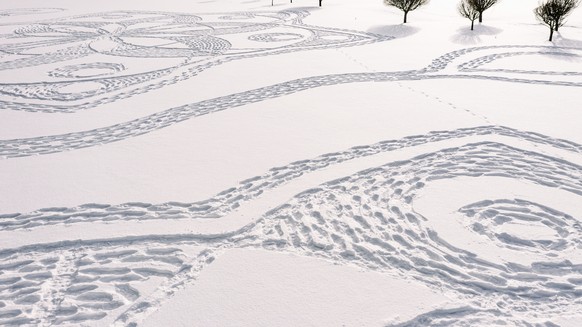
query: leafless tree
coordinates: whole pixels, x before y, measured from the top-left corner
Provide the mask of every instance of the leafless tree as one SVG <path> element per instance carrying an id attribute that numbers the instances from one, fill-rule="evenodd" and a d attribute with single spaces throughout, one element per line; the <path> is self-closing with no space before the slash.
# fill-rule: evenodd
<path id="1" fill-rule="evenodd" d="M 384 0 L 384 4 L 389 6 L 393 6 L 403 11 L 404 13 L 404 23 L 407 23 L 407 16 L 409 12 L 415 10 L 421 6 L 425 5 L 430 1 L 428 0 Z"/>
<path id="2" fill-rule="evenodd" d="M 565 19 L 572 11 L 575 8 L 580 4 L 580 0 L 547 0 L 539 5 L 534 11 L 537 18 L 539 20 L 550 28 L 550 32 L 549 41 L 552 41 L 554 31 L 558 31 L 561 26 L 565 23 Z"/>
<path id="3" fill-rule="evenodd" d="M 479 22 L 482 23 L 483 19 L 483 12 L 490 8 L 498 2 L 498 0 L 468 0 L 468 4 L 476 10 L 479 14 Z"/>
<path id="4" fill-rule="evenodd" d="M 474 30 L 474 22 L 480 15 L 480 14 L 470 3 L 471 0 L 461 0 L 461 1 L 458 6 L 458 10 L 461 16 L 468 18 L 471 22 L 471 30 Z"/>

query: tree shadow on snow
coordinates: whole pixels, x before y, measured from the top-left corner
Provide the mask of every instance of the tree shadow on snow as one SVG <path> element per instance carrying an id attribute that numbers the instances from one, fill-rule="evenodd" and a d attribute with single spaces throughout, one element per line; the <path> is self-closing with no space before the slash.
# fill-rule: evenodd
<path id="1" fill-rule="evenodd" d="M 555 46 L 566 47 L 578 48 L 582 48 L 582 40 L 571 39 L 563 37 L 559 32 L 554 36 L 554 40 L 553 43 Z"/>
<path id="2" fill-rule="evenodd" d="M 324 7 L 320 7 L 316 4 L 313 6 L 307 6 L 295 7 L 291 8 L 294 10 L 313 11 L 320 10 Z"/>
<path id="3" fill-rule="evenodd" d="M 419 28 L 408 25 L 402 24 L 396 25 L 376 25 L 369 28 L 366 32 L 373 33 L 388 36 L 392 36 L 398 38 L 402 38 L 410 36 L 418 32 Z"/>
<path id="4" fill-rule="evenodd" d="M 496 35 L 502 32 L 504 30 L 497 28 L 483 25 L 479 24 L 475 24 L 474 30 L 470 30 L 470 26 L 468 25 L 458 29 L 456 34 L 451 37 L 451 41 L 458 44 L 468 45 L 477 44 L 481 42 L 481 36 L 487 36 Z"/>
<path id="5" fill-rule="evenodd" d="M 264 5 L 259 6 L 251 8 L 254 9 L 259 9 L 272 8 L 289 5 L 294 5 L 287 1 L 275 0 L 274 4 L 272 7 L 270 1 L 264 2 L 266 1 L 262 0 L 264 4 Z M 309 7 L 307 6 L 297 7 L 287 8 L 291 10 L 304 11 L 310 11 L 319 10 L 322 8 L 316 5 Z M 260 1 L 251 1 L 255 3 Z M 250 0 L 249 3 L 251 2 Z"/>
<path id="6" fill-rule="evenodd" d="M 279 2 L 280 3 L 275 2 L 272 6 L 271 3 L 271 2 L 266 3 L 268 2 L 263 1 L 264 3 L 265 4 L 256 7 L 250 8 L 253 9 L 258 9 L 273 8 L 288 5 L 286 4 L 290 4 L 286 2 L 285 3 Z"/>

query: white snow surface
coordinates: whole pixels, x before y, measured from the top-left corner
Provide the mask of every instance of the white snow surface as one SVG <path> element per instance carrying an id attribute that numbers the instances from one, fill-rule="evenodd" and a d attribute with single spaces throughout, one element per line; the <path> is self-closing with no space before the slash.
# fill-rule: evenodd
<path id="1" fill-rule="evenodd" d="M 582 7 L 575 10 L 549 43 L 549 30 L 532 15 L 539 0 L 501 0 L 484 14 L 484 22 L 469 30 L 470 22 L 456 14 L 457 0 L 435 0 L 408 15 L 409 23 L 401 24 L 402 13 L 378 0 L 324 0 L 321 9 L 315 0 L 261 0 L 125 1 L 24 0 L 0 2 L 0 326 L 580 326 L 582 313 Z"/>

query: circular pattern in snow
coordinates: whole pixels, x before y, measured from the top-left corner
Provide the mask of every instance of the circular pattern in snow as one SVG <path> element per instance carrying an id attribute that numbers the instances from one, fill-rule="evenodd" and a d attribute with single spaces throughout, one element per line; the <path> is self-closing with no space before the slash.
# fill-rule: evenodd
<path id="1" fill-rule="evenodd" d="M 185 44 L 190 48 L 198 51 L 200 55 L 219 54 L 230 49 L 232 46 L 230 42 L 224 39 L 216 37 L 210 36 L 201 36 L 203 37 L 192 38 L 188 38 L 180 39 L 181 42 Z"/>
<path id="2" fill-rule="evenodd" d="M 567 214 L 549 207 L 525 200 L 517 199 L 510 200 L 505 199 L 487 200 L 468 205 L 458 210 L 471 219 L 471 229 L 475 232 L 486 236 L 493 241 L 500 247 L 507 247 L 511 249 L 532 251 L 538 253 L 547 253 L 553 251 L 559 251 L 582 248 L 582 225 L 578 220 Z"/>

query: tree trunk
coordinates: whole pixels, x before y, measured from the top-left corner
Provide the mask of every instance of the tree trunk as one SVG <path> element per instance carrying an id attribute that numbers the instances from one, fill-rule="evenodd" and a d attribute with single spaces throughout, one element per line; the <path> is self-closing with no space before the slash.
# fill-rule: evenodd
<path id="1" fill-rule="evenodd" d="M 322 0 L 319 0 L 319 7 L 323 6 L 322 5 Z"/>
<path id="2" fill-rule="evenodd" d="M 405 11 L 404 14 L 404 23 L 407 23 L 407 17 L 408 11 Z"/>
<path id="3" fill-rule="evenodd" d="M 553 38 L 554 28 L 552 27 L 550 27 L 550 34 L 549 41 L 551 42 Z"/>
<path id="4" fill-rule="evenodd" d="M 482 23 L 483 19 L 483 12 L 479 12 L 479 23 Z"/>
<path id="5" fill-rule="evenodd" d="M 471 23 L 471 31 L 475 30 L 474 29 L 474 20 L 472 20 Z"/>

